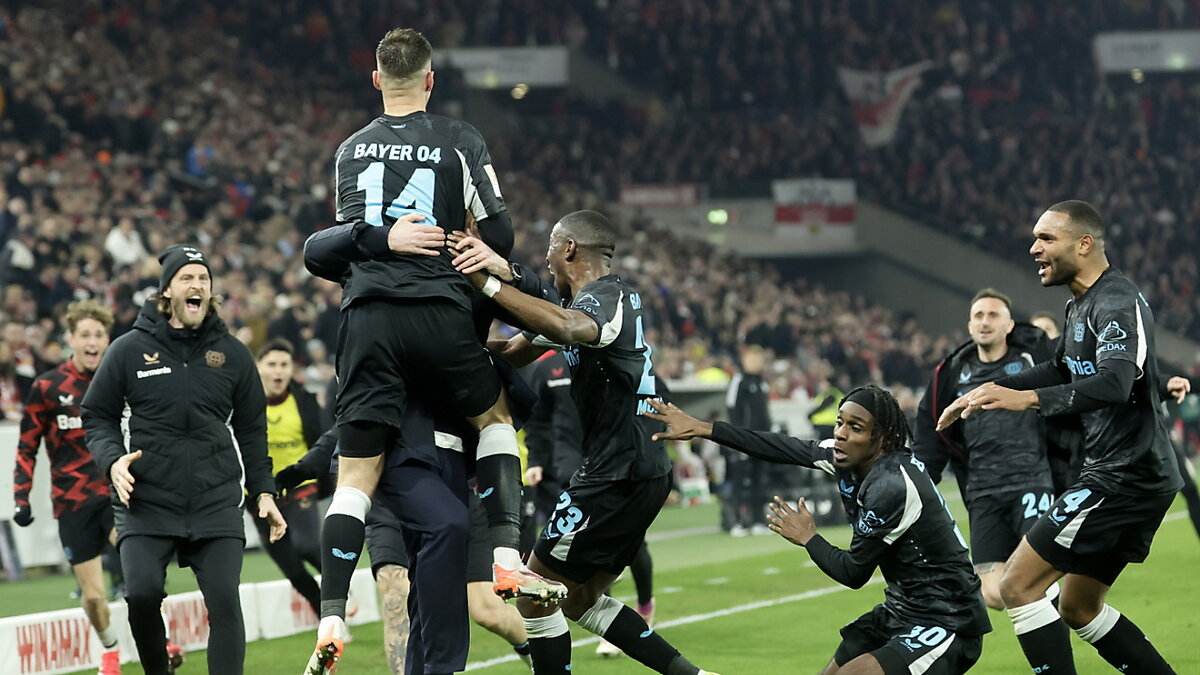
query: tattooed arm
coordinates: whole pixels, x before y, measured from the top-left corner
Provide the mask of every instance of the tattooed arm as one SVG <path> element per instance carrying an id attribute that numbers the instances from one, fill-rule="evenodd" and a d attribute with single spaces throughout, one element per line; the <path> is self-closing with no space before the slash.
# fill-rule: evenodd
<path id="1" fill-rule="evenodd" d="M 384 627 L 384 644 L 390 669 L 393 674 L 400 675 L 405 672 L 405 660 L 410 627 L 407 605 L 409 590 L 409 581 L 406 568 L 397 565 L 387 565 L 378 570 L 377 583 L 382 601 L 382 611 Z"/>

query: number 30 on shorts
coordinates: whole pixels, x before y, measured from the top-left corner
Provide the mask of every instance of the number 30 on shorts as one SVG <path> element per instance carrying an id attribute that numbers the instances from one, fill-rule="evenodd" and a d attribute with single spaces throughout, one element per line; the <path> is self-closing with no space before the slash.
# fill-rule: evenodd
<path id="1" fill-rule="evenodd" d="M 581 508 L 572 504 L 572 499 L 569 493 L 563 492 L 560 496 L 554 512 L 546 525 L 545 534 L 546 538 L 565 536 L 573 532 L 585 518 Z"/>
<path id="2" fill-rule="evenodd" d="M 947 630 L 941 627 L 936 626 L 932 627 L 914 626 L 909 633 L 901 636 L 910 650 L 917 651 L 923 647 L 935 647 L 945 640 L 949 634 Z"/>

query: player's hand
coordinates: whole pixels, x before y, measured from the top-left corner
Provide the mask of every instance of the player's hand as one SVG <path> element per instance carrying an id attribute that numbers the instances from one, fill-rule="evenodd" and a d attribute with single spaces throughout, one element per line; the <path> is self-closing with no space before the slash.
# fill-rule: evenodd
<path id="1" fill-rule="evenodd" d="M 127 453 L 114 462 L 110 469 L 110 479 L 122 504 L 128 507 L 132 496 L 135 480 L 130 470 L 130 465 L 142 456 L 142 450 L 138 450 L 132 453 Z"/>
<path id="2" fill-rule="evenodd" d="M 525 483 L 529 486 L 535 486 L 542 482 L 544 475 L 544 469 L 540 466 L 529 466 L 525 473 Z"/>
<path id="3" fill-rule="evenodd" d="M 1177 404 L 1182 404 L 1184 400 L 1191 391 L 1191 384 L 1189 378 L 1178 376 L 1170 378 L 1167 383 L 1167 390 L 1170 396 L 1175 399 Z"/>
<path id="4" fill-rule="evenodd" d="M 773 502 L 769 506 L 767 518 L 769 529 L 795 544 L 803 546 L 817 533 L 815 521 L 803 498 L 799 499 L 795 508 L 778 496 L 775 496 Z"/>
<path id="5" fill-rule="evenodd" d="M 12 519 L 19 527 L 28 527 L 34 520 L 30 507 L 27 505 L 17 507 L 12 518 Z"/>
<path id="6" fill-rule="evenodd" d="M 513 278 L 509 262 L 493 250 L 479 238 L 457 231 L 449 234 L 450 244 L 457 254 L 452 263 L 459 272 L 469 275 L 476 272 L 485 272 L 497 277 L 506 282 L 511 282 Z"/>
<path id="7" fill-rule="evenodd" d="M 426 218 L 423 214 L 412 212 L 399 217 L 389 229 L 387 240 L 389 249 L 396 254 L 409 255 L 437 256 L 446 244 L 446 232 L 439 226 L 424 224 Z"/>
<path id="8" fill-rule="evenodd" d="M 667 430 L 652 435 L 652 440 L 688 440 L 698 437 L 706 437 L 711 436 L 713 429 L 712 423 L 703 421 L 690 416 L 675 405 L 658 399 L 648 399 L 648 403 L 656 413 L 644 413 L 645 417 L 667 424 Z"/>
<path id="9" fill-rule="evenodd" d="M 263 493 L 258 496 L 257 502 L 259 518 L 267 520 L 270 527 L 270 532 L 269 537 L 270 543 L 274 543 L 280 540 L 285 534 L 287 529 L 287 525 L 275 502 L 273 495 L 267 493 Z"/>

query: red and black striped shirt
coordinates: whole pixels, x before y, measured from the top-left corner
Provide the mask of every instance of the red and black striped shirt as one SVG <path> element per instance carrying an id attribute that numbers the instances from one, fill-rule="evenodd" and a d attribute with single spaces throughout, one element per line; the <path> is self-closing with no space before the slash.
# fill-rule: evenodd
<path id="1" fill-rule="evenodd" d="M 87 447 L 81 417 L 80 405 L 93 374 L 79 370 L 71 359 L 62 364 L 36 378 L 31 386 L 24 408 L 14 474 L 14 500 L 17 507 L 28 506 L 39 445 L 44 442 L 51 463 L 54 515 L 57 519 L 63 513 L 77 510 L 95 500 L 108 497 L 110 490 L 107 480 L 101 473 Z"/>

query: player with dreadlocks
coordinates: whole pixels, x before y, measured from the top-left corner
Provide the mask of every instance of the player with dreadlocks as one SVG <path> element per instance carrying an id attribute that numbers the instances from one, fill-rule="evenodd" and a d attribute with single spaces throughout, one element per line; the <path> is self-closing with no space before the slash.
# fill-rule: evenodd
<path id="1" fill-rule="evenodd" d="M 836 477 L 845 509 L 854 528 L 849 551 L 836 548 L 817 533 L 815 522 L 803 499 L 794 506 L 776 496 L 770 508 L 769 527 L 789 541 L 806 548 L 814 563 L 833 580 L 855 589 L 866 585 L 878 566 L 887 584 L 884 602 L 841 630 L 842 642 L 821 675 L 910 674 L 956 674 L 968 671 L 981 656 L 982 636 L 991 630 L 977 577 L 968 558 L 966 544 L 920 460 L 914 459 L 907 446 L 911 434 L 905 416 L 893 396 L 879 387 L 867 386 L 852 390 L 840 403 L 833 439 L 820 442 L 799 440 L 782 434 L 742 429 L 723 422 L 706 422 L 691 417 L 672 404 L 653 403 L 658 414 L 646 415 L 667 424 L 667 430 L 654 438 L 686 440 L 700 436 L 765 461 L 816 468 Z"/>

